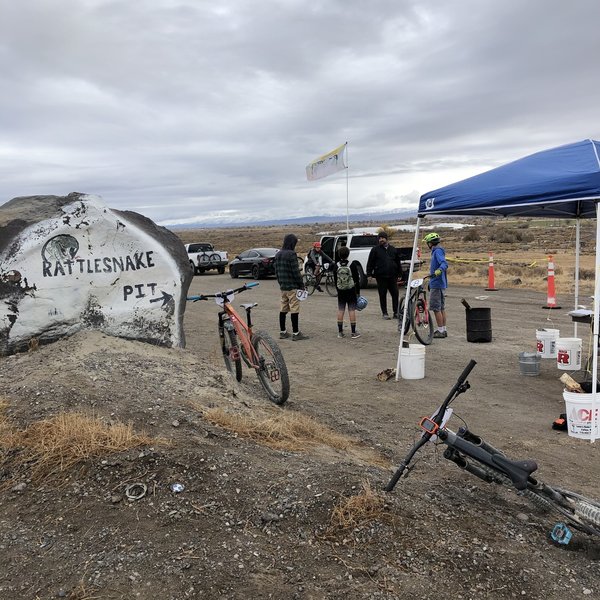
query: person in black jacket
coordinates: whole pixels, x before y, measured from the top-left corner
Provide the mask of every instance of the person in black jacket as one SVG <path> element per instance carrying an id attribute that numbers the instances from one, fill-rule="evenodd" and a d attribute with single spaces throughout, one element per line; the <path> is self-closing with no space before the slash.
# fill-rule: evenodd
<path id="1" fill-rule="evenodd" d="M 391 294 L 393 318 L 397 319 L 399 297 L 397 280 L 400 272 L 400 262 L 398 253 L 396 248 L 388 243 L 388 237 L 385 231 L 378 232 L 378 245 L 372 248 L 367 263 L 367 276 L 376 278 L 382 315 L 384 319 L 390 319 L 387 309 L 387 291 Z"/>

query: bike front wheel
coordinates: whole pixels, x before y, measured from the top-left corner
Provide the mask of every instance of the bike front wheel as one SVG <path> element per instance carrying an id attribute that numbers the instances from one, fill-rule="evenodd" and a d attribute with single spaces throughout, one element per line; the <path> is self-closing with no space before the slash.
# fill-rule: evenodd
<path id="1" fill-rule="evenodd" d="M 331 296 L 334 297 L 338 296 L 337 295 L 337 289 L 335 284 L 335 280 L 333 275 L 327 275 L 325 285 L 327 293 Z"/>
<path id="2" fill-rule="evenodd" d="M 242 369 L 241 358 L 237 336 L 234 330 L 222 325 L 219 329 L 219 334 L 221 342 L 221 348 L 223 357 L 227 370 L 234 375 L 238 382 L 242 380 Z"/>
<path id="3" fill-rule="evenodd" d="M 276 404 L 283 405 L 289 397 L 290 387 L 288 372 L 282 353 L 279 347 L 271 337 L 271 336 L 264 332 L 257 332 L 253 337 L 252 344 L 257 354 L 258 366 L 256 369 L 257 375 L 270 400 Z"/>
<path id="4" fill-rule="evenodd" d="M 307 291 L 310 296 L 314 293 L 316 286 L 316 280 L 314 276 L 310 273 L 305 273 L 303 276 L 303 280 L 304 286 Z"/>
<path id="5" fill-rule="evenodd" d="M 398 332 L 402 331 L 401 330 L 401 326 L 403 317 L 405 302 L 405 297 L 400 300 L 398 311 Z M 410 315 L 407 315 L 404 328 L 404 335 L 408 334 L 411 324 Z"/>
<path id="6" fill-rule="evenodd" d="M 413 329 L 418 340 L 424 345 L 430 345 L 433 339 L 434 330 L 434 326 L 432 314 L 423 298 L 418 298 L 414 306 L 410 316 Z"/>

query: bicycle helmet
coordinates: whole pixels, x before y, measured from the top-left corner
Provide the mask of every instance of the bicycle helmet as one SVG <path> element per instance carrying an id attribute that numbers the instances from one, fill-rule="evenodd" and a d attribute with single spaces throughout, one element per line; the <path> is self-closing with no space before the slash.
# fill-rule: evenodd
<path id="1" fill-rule="evenodd" d="M 316 249 L 320 249 L 321 247 L 321 243 L 319 242 L 315 242 L 314 241 L 313 246 Z"/>
<path id="2" fill-rule="evenodd" d="M 361 295 L 362 296 L 358 296 L 356 303 L 356 308 L 358 311 L 362 311 L 363 309 L 367 307 L 368 303 L 367 299 L 363 296 Z"/>
<path id="3" fill-rule="evenodd" d="M 435 244 L 439 243 L 440 239 L 440 235 L 434 232 L 427 234 L 423 239 L 423 241 L 427 243 Z"/>

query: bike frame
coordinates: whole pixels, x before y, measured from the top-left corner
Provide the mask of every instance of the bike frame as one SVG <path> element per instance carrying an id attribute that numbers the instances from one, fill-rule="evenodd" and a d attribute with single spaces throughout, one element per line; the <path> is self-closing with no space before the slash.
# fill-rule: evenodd
<path id="1" fill-rule="evenodd" d="M 468 472 L 487 482 L 508 483 L 535 502 L 548 504 L 564 516 L 575 527 L 591 535 L 600 535 L 600 530 L 581 519 L 574 509 L 574 497 L 587 501 L 583 497 L 559 488 L 554 488 L 536 479 L 532 475 L 537 469 L 537 463 L 531 459 L 521 460 L 512 460 L 478 436 L 469 431 L 467 427 L 461 427 L 456 434 L 445 426 L 452 414 L 449 404 L 470 387 L 467 378 L 477 361 L 471 360 L 442 404 L 432 416 L 422 418 L 419 424 L 423 432 L 422 436 L 413 446 L 398 468 L 384 490 L 392 491 L 401 476 L 410 472 L 412 459 L 423 445 L 438 438 L 447 447 L 444 453 L 444 457 Z M 590 508 L 594 513 L 598 510 L 595 506 L 600 506 L 596 503 Z"/>
<path id="2" fill-rule="evenodd" d="M 187 299 L 192 301 L 205 300 L 209 298 L 215 298 L 217 304 L 223 308 L 218 314 L 218 324 L 219 328 L 227 328 L 227 321 L 231 324 L 241 344 L 242 351 L 242 357 L 249 366 L 255 369 L 260 368 L 260 361 L 256 351 L 252 343 L 253 333 L 253 328 L 251 318 L 251 309 L 258 304 L 255 303 L 244 305 L 247 316 L 246 322 L 234 308 L 229 297 L 229 296 L 259 285 L 258 282 L 251 282 L 239 288 L 216 294 L 193 296 Z M 231 360 L 238 360 L 240 356 L 231 356 Z"/>
<path id="3" fill-rule="evenodd" d="M 225 322 L 224 315 L 228 315 L 229 321 L 233 327 L 240 342 L 244 353 L 241 357 L 246 359 L 250 367 L 255 368 L 259 368 L 259 360 L 253 345 L 252 344 L 252 338 L 253 334 L 251 318 L 251 308 L 257 304 L 246 306 L 246 312 L 247 316 L 246 323 L 233 307 L 230 301 L 224 299 L 223 310 L 218 313 L 219 321 L 219 327 L 226 327 Z M 238 356 L 231 356 L 232 359 L 237 360 Z"/>

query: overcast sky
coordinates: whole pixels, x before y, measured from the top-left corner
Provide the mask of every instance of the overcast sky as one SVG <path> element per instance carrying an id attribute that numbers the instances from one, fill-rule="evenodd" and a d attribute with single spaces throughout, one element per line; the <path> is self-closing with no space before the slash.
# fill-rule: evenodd
<path id="1" fill-rule="evenodd" d="M 348 195 L 350 212 L 413 208 L 425 192 L 542 149 L 600 135 L 600 0 L 257 0 L 0 0 L 0 205 L 16 196 L 78 192 L 100 195 L 109 207 L 137 211 L 164 225 L 216 218 L 239 220 L 346 213 L 346 172 L 309 183 L 304 169 L 310 161 L 348 141 Z"/>

